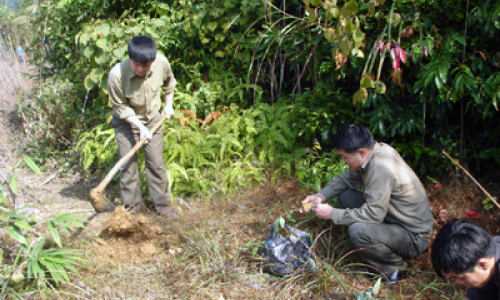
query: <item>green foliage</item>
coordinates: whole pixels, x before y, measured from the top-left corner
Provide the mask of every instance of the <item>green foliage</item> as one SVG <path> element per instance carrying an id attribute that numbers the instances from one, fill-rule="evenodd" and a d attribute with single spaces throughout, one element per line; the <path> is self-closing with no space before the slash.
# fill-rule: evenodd
<path id="1" fill-rule="evenodd" d="M 378 298 L 373 297 L 378 294 L 380 289 L 381 282 L 381 278 L 379 278 L 374 285 L 373 288 L 366 291 L 362 291 L 357 295 L 356 296 L 356 300 L 377 300 Z"/>
<path id="2" fill-rule="evenodd" d="M 249 169 L 255 157 L 267 166 L 293 174 L 306 154 L 302 149 L 317 143 L 327 152 L 332 135 L 343 123 L 364 122 L 379 141 L 396 142 L 407 160 L 423 174 L 441 170 L 433 166 L 442 148 L 458 150 L 464 159 L 478 158 L 484 163 L 497 160 L 495 154 L 500 147 L 498 136 L 500 126 L 493 122 L 498 116 L 498 100 L 500 93 L 499 61 L 494 36 L 498 35 L 500 4 L 494 1 L 470 2 L 465 0 L 446 2 L 419 0 L 389 2 L 357 0 L 341 1 L 284 1 L 264 2 L 256 0 L 196 1 L 191 0 L 156 2 L 129 1 L 126 6 L 121 2 L 105 0 L 90 1 L 66 0 L 49 7 L 42 4 L 36 27 L 42 34 L 34 44 L 38 47 L 37 65 L 44 75 L 58 74 L 73 84 L 71 88 L 75 99 L 81 99 L 86 89 L 88 99 L 63 108 L 57 115 L 68 116 L 68 126 L 57 132 L 50 126 L 56 121 L 35 123 L 33 130 L 48 130 L 48 134 L 55 133 L 44 149 L 70 148 L 80 133 L 89 132 L 109 118 L 106 81 L 107 73 L 114 64 L 126 57 L 126 43 L 132 35 L 148 34 L 156 39 L 159 51 L 169 58 L 178 82 L 176 89 L 176 108 L 188 109 L 203 119 L 234 104 L 248 110 L 241 113 L 241 133 L 215 133 L 209 126 L 204 129 L 189 127 L 192 140 L 201 139 L 200 145 L 213 148 L 195 156 L 196 166 L 185 163 L 190 157 L 187 144 L 165 151 L 176 157 L 169 160 L 172 182 L 199 185 L 198 190 L 218 190 L 221 174 L 216 169 L 225 170 L 227 161 L 240 162 L 239 169 Z M 105 164 L 116 158 L 115 149 L 102 151 L 89 142 L 82 160 L 86 168 Z M 315 188 L 323 180 L 302 171 L 302 179 Z M 104 141 L 94 132 L 79 139 Z M 46 111 L 55 111 L 56 102 L 47 101 Z M 269 102 L 272 114 L 259 106 Z M 244 133 L 245 126 L 256 130 Z M 224 179 L 236 183 L 238 177 Z M 70 120 L 81 120 L 82 124 L 75 124 Z"/>
<path id="3" fill-rule="evenodd" d="M 100 109 L 95 107 L 94 103 L 87 103 L 78 99 L 79 96 L 73 85 L 66 82 L 67 83 L 57 83 L 47 84 L 38 94 L 34 89 L 32 94 L 27 96 L 21 100 L 19 109 L 17 111 L 19 119 L 24 121 L 24 132 L 28 142 L 26 151 L 33 156 L 35 160 L 43 163 L 45 159 L 63 156 L 70 158 L 73 154 L 73 149 L 75 138 L 86 127 L 95 122 L 94 114 L 99 113 Z"/>
<path id="4" fill-rule="evenodd" d="M 14 283 L 36 281 L 38 287 L 44 289 L 52 285 L 51 281 L 56 284 L 70 281 L 68 271 L 79 273 L 75 267 L 85 262 L 75 250 L 47 248 L 45 233 L 33 230 L 40 225 L 34 218 L 28 216 L 19 210 L 10 209 L 2 205 L 0 209 L 0 225 L 12 240 L 11 242 L 4 238 L 3 245 L 14 242 L 18 251 L 14 261 L 4 259 L 4 250 L 0 249 L 2 268 L 0 274 L 1 298 L 8 294 L 19 295 L 12 286 Z M 73 231 L 75 226 L 84 228 L 83 219 L 62 212 L 47 221 L 48 231 L 58 246 L 63 247 L 58 227 L 66 231 Z M 40 172 L 39 168 L 30 157 L 25 156 L 24 160 L 30 168 L 36 172 Z M 18 193 L 17 185 L 10 179 L 9 186 L 12 192 Z M 8 182 L 1 182 L 2 190 Z"/>
<path id="5" fill-rule="evenodd" d="M 118 148 L 114 138 L 115 138 L 114 129 L 108 124 L 100 124 L 91 130 L 80 135 L 79 140 L 75 147 L 75 151 L 80 152 L 80 160 L 84 169 L 88 169 L 94 162 L 96 166 L 107 166 L 112 164 L 117 161 L 118 153 Z"/>
<path id="6" fill-rule="evenodd" d="M 348 166 L 342 162 L 342 158 L 337 153 L 333 151 L 331 153 L 323 152 L 317 143 L 312 149 L 307 149 L 308 153 L 307 157 L 299 162 L 297 175 L 302 184 L 314 191 L 319 192 L 327 183 L 333 179 L 333 177 L 347 170 Z"/>

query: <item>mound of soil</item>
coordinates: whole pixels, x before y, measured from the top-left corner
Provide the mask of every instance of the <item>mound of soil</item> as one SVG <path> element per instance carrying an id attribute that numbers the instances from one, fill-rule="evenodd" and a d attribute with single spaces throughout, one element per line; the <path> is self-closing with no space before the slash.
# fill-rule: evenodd
<path id="1" fill-rule="evenodd" d="M 152 258 L 165 254 L 165 250 L 169 248 L 168 237 L 162 229 L 156 225 L 150 224 L 148 219 L 141 215 L 132 215 L 122 207 L 118 207 L 115 211 L 108 219 L 106 228 L 100 234 L 100 238 L 96 239 L 93 244 L 96 258 L 105 264 L 116 265 L 121 263 L 134 264 L 139 264 Z"/>

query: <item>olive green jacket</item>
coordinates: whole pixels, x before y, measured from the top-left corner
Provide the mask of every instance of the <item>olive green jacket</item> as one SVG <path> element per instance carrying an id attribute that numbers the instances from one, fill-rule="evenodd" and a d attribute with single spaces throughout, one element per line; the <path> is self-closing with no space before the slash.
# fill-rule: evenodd
<path id="1" fill-rule="evenodd" d="M 108 87 L 114 116 L 123 119 L 136 115 L 142 123 L 148 123 L 159 114 L 161 105 L 160 88 L 162 88 L 166 94 L 173 93 L 176 83 L 176 81 L 171 70 L 168 60 L 162 54 L 157 54 L 149 72 L 145 77 L 137 77 L 131 67 L 129 58 L 125 60 L 113 67 L 108 76 Z"/>
<path id="2" fill-rule="evenodd" d="M 423 186 L 416 174 L 397 152 L 393 147 L 383 143 L 376 143 L 371 153 L 358 171 L 354 171 L 350 169 L 335 177 L 319 192 L 329 199 L 333 198 L 347 189 L 359 189 L 364 186 L 365 204 L 359 208 L 353 209 L 332 209 L 331 218 L 335 224 L 348 225 L 355 223 L 386 223 L 399 224 L 414 233 L 430 233 L 434 223 L 433 217 L 430 209 L 430 205 Z"/>

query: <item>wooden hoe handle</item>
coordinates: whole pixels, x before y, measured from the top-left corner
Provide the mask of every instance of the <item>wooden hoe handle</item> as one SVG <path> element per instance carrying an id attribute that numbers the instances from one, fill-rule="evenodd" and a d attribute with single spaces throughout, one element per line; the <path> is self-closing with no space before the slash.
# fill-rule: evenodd
<path id="1" fill-rule="evenodd" d="M 144 138 L 138 142 L 128 153 L 119 160 L 97 187 L 92 190 L 95 192 L 101 193 L 109 183 L 118 170 L 145 144 L 148 139 Z M 150 129 L 150 134 L 154 134 L 156 131 L 163 123 L 166 119 L 166 117 L 162 115 L 161 119 Z"/>

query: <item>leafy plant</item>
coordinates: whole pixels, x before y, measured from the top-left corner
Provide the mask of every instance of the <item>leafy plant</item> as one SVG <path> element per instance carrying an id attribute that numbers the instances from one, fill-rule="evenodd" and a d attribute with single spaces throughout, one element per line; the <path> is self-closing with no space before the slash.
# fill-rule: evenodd
<path id="1" fill-rule="evenodd" d="M 57 284 L 70 281 L 68 271 L 79 273 L 75 267 L 85 262 L 77 251 L 52 248 L 48 248 L 46 242 L 43 231 L 35 231 L 34 228 L 41 226 L 33 218 L 18 210 L 0 206 L 0 224 L 8 235 L 16 244 L 12 249 L 18 249 L 14 261 L 4 260 L 4 250 L 0 251 L 3 267 L 0 271 L 1 298 L 10 293 L 21 297 L 12 287 L 11 283 L 26 282 L 33 280 L 43 289 L 52 286 L 51 281 Z M 48 231 L 58 246 L 63 247 L 58 227 L 66 231 L 73 231 L 75 226 L 83 228 L 83 219 L 62 212 L 47 221 Z M 8 183 L 4 181 L 0 186 L 4 188 L 7 183 L 14 194 L 18 193 L 17 185 L 12 176 Z M 25 156 L 24 160 L 29 167 L 36 172 L 40 172 L 39 168 L 30 157 Z M 7 246 L 6 239 L 2 245 Z"/>

